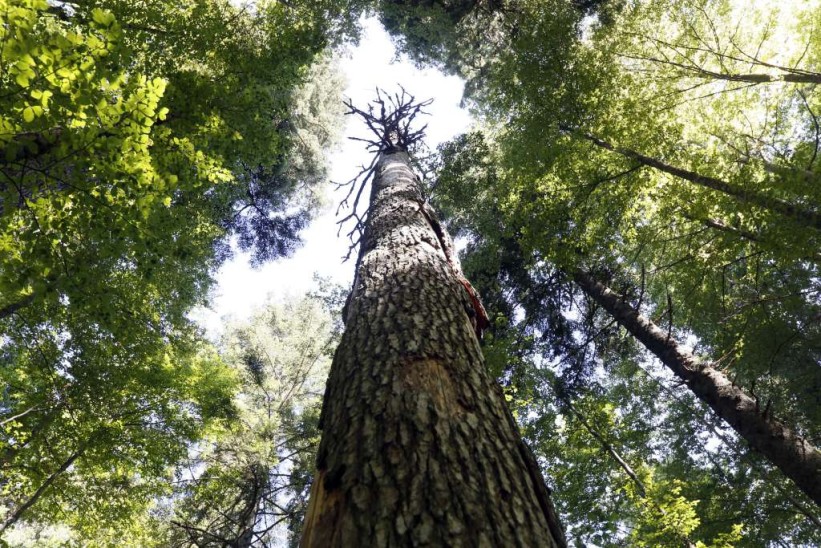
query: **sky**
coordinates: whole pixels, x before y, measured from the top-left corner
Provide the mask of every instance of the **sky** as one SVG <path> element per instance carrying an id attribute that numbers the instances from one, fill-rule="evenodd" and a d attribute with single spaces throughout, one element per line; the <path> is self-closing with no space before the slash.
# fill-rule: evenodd
<path id="1" fill-rule="evenodd" d="M 329 152 L 330 180 L 325 187 L 329 195 L 328 206 L 303 233 L 304 245 L 289 258 L 269 263 L 259 268 L 251 268 L 248 255 L 240 253 L 222 266 L 216 275 L 216 286 L 212 293 L 210 307 L 197 310 L 193 316 L 213 340 L 219 337 L 226 322 L 233 319 L 243 320 L 268 302 L 301 296 L 312 288 L 315 273 L 348 287 L 353 279 L 355 256 L 343 263 L 349 244 L 345 229 L 337 238 L 336 207 L 344 193 L 334 193 L 332 182 L 346 182 L 358 173 L 360 167 L 371 162 L 365 143 L 349 140 L 350 136 L 365 136 L 364 126 L 352 117 L 347 117 L 343 138 L 337 150 Z M 375 18 L 362 20 L 363 32 L 359 45 L 341 54 L 340 67 L 348 83 L 343 97 L 352 99 L 355 105 L 363 107 L 374 97 L 376 87 L 397 92 L 399 83 L 418 100 L 433 98 L 433 103 L 425 109 L 431 115 L 422 118 L 422 123 L 427 123 L 426 142 L 431 148 L 465 131 L 471 123 L 471 116 L 460 105 L 464 84 L 462 80 L 454 76 L 447 76 L 434 68 L 418 69 L 406 59 L 399 59 L 390 38 Z"/>

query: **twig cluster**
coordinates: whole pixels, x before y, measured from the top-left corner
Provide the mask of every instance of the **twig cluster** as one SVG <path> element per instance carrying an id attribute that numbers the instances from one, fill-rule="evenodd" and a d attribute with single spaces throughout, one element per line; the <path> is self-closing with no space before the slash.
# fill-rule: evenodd
<path id="1" fill-rule="evenodd" d="M 368 183 L 373 176 L 379 154 L 400 151 L 409 151 L 419 145 L 424 136 L 427 124 L 416 130 L 411 127 L 416 117 L 421 114 L 429 114 L 422 109 L 432 103 L 432 99 L 417 102 L 415 98 L 399 85 L 400 91 L 392 94 L 376 88 L 376 99 L 364 109 L 357 108 L 350 99 L 343 102 L 348 109 L 345 115 L 358 115 L 362 118 L 372 135 L 367 138 L 349 137 L 349 139 L 366 143 L 369 151 L 376 153 L 367 167 L 363 165 L 355 177 L 346 183 L 337 184 L 337 189 L 349 187 L 348 192 L 337 208 L 337 216 L 343 208 L 351 207 L 351 212 L 338 222 L 340 233 L 344 224 L 353 219 L 354 225 L 347 235 L 351 242 L 345 261 L 349 258 L 361 240 L 368 212 L 359 213 L 360 200 Z M 349 203 L 353 196 L 353 205 Z"/>
<path id="2" fill-rule="evenodd" d="M 401 91 L 391 94 L 376 88 L 376 99 L 368 105 L 366 111 L 355 107 L 350 99 L 344 102 L 345 106 L 349 108 L 346 115 L 360 115 L 373 135 L 369 138 L 350 137 L 350 139 L 364 142 L 368 144 L 368 150 L 376 152 L 391 152 L 399 150 L 408 151 L 423 138 L 427 124 L 418 130 L 412 130 L 411 126 L 418 114 L 429 114 L 422 109 L 432 103 L 432 99 L 416 102 L 415 97 L 407 92 L 403 87 L 399 86 Z"/>

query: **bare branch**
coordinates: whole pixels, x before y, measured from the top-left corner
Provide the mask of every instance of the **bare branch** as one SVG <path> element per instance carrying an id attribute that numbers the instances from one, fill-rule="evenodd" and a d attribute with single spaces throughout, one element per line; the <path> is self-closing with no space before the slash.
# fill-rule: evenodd
<path id="1" fill-rule="evenodd" d="M 427 125 L 415 131 L 412 127 L 415 120 L 420 114 L 429 114 L 423 110 L 434 100 L 418 101 L 400 85 L 398 91 L 391 94 L 376 87 L 376 98 L 364 108 L 355 107 L 351 98 L 343 102 L 347 109 L 346 115 L 356 115 L 362 118 L 370 133 L 369 137 L 348 137 L 352 140 L 365 143 L 369 151 L 376 153 L 368 167 L 363 166 L 357 175 L 346 183 L 337 185 L 338 189 L 346 186 L 350 187 L 344 199 L 341 200 L 337 210 L 337 216 L 343 208 L 348 208 L 350 199 L 354 196 L 351 212 L 339 221 L 339 233 L 346 222 L 354 220 L 354 226 L 347 235 L 351 242 L 345 261 L 349 258 L 361 240 L 368 212 L 359 213 L 359 205 L 366 186 L 373 176 L 380 153 L 400 151 L 408 152 L 421 146 Z"/>

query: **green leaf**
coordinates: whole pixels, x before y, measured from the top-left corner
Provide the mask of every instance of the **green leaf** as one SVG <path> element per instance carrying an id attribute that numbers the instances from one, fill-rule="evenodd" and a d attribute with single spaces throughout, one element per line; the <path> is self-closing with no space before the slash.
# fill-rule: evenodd
<path id="1" fill-rule="evenodd" d="M 92 17 L 95 22 L 105 27 L 110 26 L 115 20 L 114 14 L 108 11 L 98 8 L 94 8 L 92 11 Z"/>
<path id="2" fill-rule="evenodd" d="M 19 86 L 24 87 L 28 87 L 30 82 L 28 74 L 23 72 L 19 72 L 15 77 L 15 81 Z"/>

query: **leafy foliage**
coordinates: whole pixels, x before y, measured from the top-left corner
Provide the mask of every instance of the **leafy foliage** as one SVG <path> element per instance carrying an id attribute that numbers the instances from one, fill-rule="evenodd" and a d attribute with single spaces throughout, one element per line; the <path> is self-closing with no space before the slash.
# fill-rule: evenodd
<path id="1" fill-rule="evenodd" d="M 602 312 L 575 289 L 563 273 L 574 266 L 587 268 L 680 340 L 687 340 L 759 400 L 761 407 L 817 441 L 817 256 L 817 229 L 810 220 L 817 211 L 817 163 L 812 152 L 818 147 L 812 26 L 814 7 L 706 1 L 697 3 L 657 2 L 600 5 L 597 16 L 585 18 L 574 5 L 562 2 L 520 2 L 495 14 L 505 21 L 494 56 L 462 45 L 468 34 L 439 46 L 460 53 L 445 62 L 473 81 L 465 90 L 486 124 L 483 132 L 464 136 L 443 147 L 433 196 L 440 210 L 470 242 L 462 264 L 498 321 L 485 351 L 512 396 L 519 400 L 519 417 L 531 417 L 530 434 L 556 484 L 555 496 L 572 533 L 581 542 L 675 543 L 662 531 L 687 530 L 691 543 L 752 545 L 816 543 L 818 518 L 814 507 L 728 432 Z M 679 495 L 653 502 L 687 527 L 664 526 L 665 516 L 623 491 L 626 475 L 556 397 L 611 406 L 622 423 L 617 449 L 636 470 L 649 470 L 665 494 L 680 488 Z M 431 48 L 430 58 L 442 63 L 441 49 Z M 479 8 L 462 19 L 489 17 Z M 572 434 L 587 441 L 570 445 Z"/>
<path id="2" fill-rule="evenodd" d="M 320 150 L 335 139 L 337 107 L 327 111 L 340 83 L 327 59 L 311 70 L 322 49 L 353 31 L 355 5 L 263 2 L 242 6 L 221 0 L 172 3 L 158 1 L 48 2 L 41 0 L 8 0 L 0 3 L 0 127 L 0 291 L 2 415 L 0 501 L 5 509 L 3 530 L 21 519 L 68 524 L 78 539 L 105 538 L 105 530 L 141 514 L 153 498 L 168 491 L 168 467 L 179 461 L 212 421 L 230 418 L 236 377 L 202 342 L 185 314 L 206 298 L 211 272 L 227 255 L 232 235 L 260 261 L 290 253 L 317 200 L 313 186 L 325 178 Z"/>
<path id="3" fill-rule="evenodd" d="M 528 435 L 556 485 L 555 498 L 573 538 L 602 545 L 622 539 L 658 545 L 653 536 L 665 530 L 658 509 L 626 490 L 632 484 L 617 462 L 561 402 L 567 400 L 591 413 L 590 403 L 610 409 L 611 417 L 617 417 L 618 433 L 610 442 L 636 470 L 647 469 L 662 484 L 657 493 L 665 493 L 679 484 L 683 500 L 656 501 L 658 507 L 672 504 L 678 519 L 698 518 L 689 535 L 691 542 L 721 545 L 722 539 L 734 545 L 756 545 L 784 538 L 796 543 L 811 543 L 815 536 L 814 509 L 736 440 L 728 431 L 659 365 L 642 353 L 633 340 L 620 333 L 614 322 L 574 288 L 554 263 L 521 246 L 524 219 L 503 213 L 505 174 L 495 162 L 493 152 L 478 133 L 442 147 L 442 166 L 433 196 L 472 240 L 463 263 L 466 273 L 481 292 L 497 319 L 484 348 L 489 364 L 505 384 L 520 418 L 526 417 Z M 595 412 L 588 422 L 605 435 L 614 423 Z M 631 284 L 616 279 L 612 283 L 629 295 Z M 565 251 L 568 257 L 578 260 L 579 250 Z M 466 138 L 474 143 L 464 147 Z"/>
<path id="4" fill-rule="evenodd" d="M 431 194 L 453 230 L 468 240 L 465 271 L 482 294 L 493 319 L 484 354 L 556 486 L 555 498 L 578 545 L 810 546 L 818 543 L 818 510 L 729 431 L 568 280 L 565 271 L 582 266 L 678 339 L 689 343 L 758 399 L 762 412 L 776 415 L 818 445 L 821 343 L 818 300 L 819 216 L 819 4 L 724 0 L 620 2 L 455 0 L 372 2 L 406 54 L 467 78 L 466 97 L 485 127 L 441 148 Z M 0 496 L 7 542 L 156 545 L 275 540 L 278 518 L 297 528 L 306 486 L 318 386 L 297 358 L 321 355 L 329 321 L 311 303 L 293 304 L 264 312 L 226 338 L 223 359 L 200 340 L 185 314 L 206 297 L 212 269 L 228 256 L 231 238 L 258 263 L 291 253 L 318 200 L 315 187 L 325 176 L 321 152 L 336 136 L 338 78 L 321 50 L 352 35 L 363 2 L 265 1 L 241 6 L 226 0 L 177 2 L 0 0 L 0 382 Z"/>
<path id="5" fill-rule="evenodd" d="M 225 356 L 240 379 L 241 387 L 235 399 L 238 419 L 224 430 L 217 430 L 200 444 L 194 455 L 177 473 L 179 487 L 172 501 L 169 536 L 163 545 L 178 546 L 251 543 L 255 546 L 282 545 L 282 521 L 288 525 L 292 541 L 298 540 L 301 518 L 304 513 L 319 434 L 317 428 L 323 384 L 328 371 L 335 338 L 329 313 L 313 298 L 279 305 L 270 304 L 246 323 L 230 326 L 223 342 Z"/>

